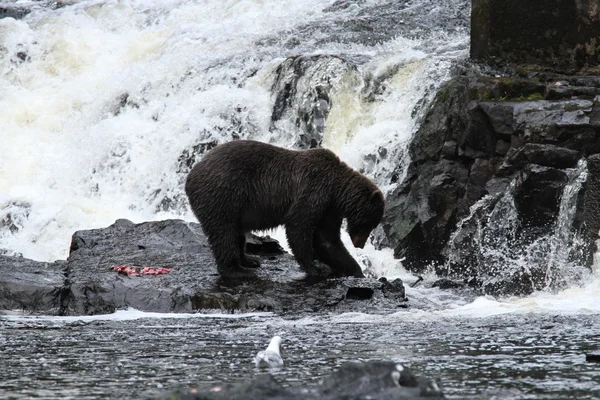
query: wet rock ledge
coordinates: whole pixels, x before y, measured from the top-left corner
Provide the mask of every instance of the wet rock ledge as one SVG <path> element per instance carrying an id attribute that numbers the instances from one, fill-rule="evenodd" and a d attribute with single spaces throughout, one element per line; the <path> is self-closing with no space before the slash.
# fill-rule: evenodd
<path id="1" fill-rule="evenodd" d="M 256 238 L 248 241 L 247 251 L 261 257 L 262 263 L 254 280 L 244 282 L 224 280 L 219 277 L 205 237 L 198 224 L 177 220 L 169 220 L 136 224 L 126 220 L 119 220 L 107 228 L 78 231 L 73 234 L 68 260 L 51 263 L 38 262 L 20 257 L 0 256 L 0 310 L 15 310 L 30 313 L 61 315 L 88 315 L 103 314 L 130 307 L 149 312 L 193 312 L 217 310 L 223 312 L 273 311 L 279 313 L 303 313 L 325 311 L 383 311 L 405 306 L 404 286 L 401 281 L 388 282 L 384 279 L 333 278 L 316 282 L 307 282 L 292 256 L 284 252 L 275 240 Z M 169 274 L 132 276 L 113 271 L 113 267 L 120 265 L 171 269 Z"/>

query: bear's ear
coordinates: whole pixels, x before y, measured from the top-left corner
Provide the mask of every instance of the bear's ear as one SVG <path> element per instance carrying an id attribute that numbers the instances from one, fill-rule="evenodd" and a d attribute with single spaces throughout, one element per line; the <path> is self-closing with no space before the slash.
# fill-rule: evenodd
<path id="1" fill-rule="evenodd" d="M 375 189 L 371 194 L 370 199 L 372 201 L 374 201 L 378 199 L 382 199 L 383 201 L 383 195 L 381 191 L 379 189 Z"/>

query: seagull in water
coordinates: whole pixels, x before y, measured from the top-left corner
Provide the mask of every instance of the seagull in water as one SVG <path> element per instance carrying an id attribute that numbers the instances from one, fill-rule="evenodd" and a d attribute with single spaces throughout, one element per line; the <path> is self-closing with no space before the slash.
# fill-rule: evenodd
<path id="1" fill-rule="evenodd" d="M 266 350 L 258 352 L 254 359 L 256 367 L 264 367 L 268 368 L 283 367 L 283 361 L 281 355 L 282 348 L 281 345 L 282 340 L 280 336 L 274 336 L 271 340 Z"/>

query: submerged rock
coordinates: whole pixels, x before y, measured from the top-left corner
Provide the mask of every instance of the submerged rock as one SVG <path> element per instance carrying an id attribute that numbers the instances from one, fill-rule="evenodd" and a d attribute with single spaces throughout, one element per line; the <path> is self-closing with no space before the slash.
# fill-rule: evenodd
<path id="1" fill-rule="evenodd" d="M 67 315 L 89 315 L 111 313 L 116 310 L 130 307 L 149 312 L 194 312 L 202 310 L 237 311 L 269 311 L 297 313 L 332 310 L 349 311 L 375 311 L 383 309 L 393 309 L 404 304 L 405 299 L 404 288 L 401 281 L 388 282 L 371 279 L 339 278 L 312 281 L 303 279 L 304 275 L 291 255 L 284 253 L 275 240 L 251 238 L 247 247 L 249 252 L 260 255 L 262 264 L 253 280 L 243 281 L 223 279 L 217 274 L 216 267 L 205 237 L 198 224 L 177 220 L 170 220 L 135 224 L 126 220 L 119 220 L 107 228 L 79 231 L 73 234 L 68 261 L 57 264 L 37 263 L 27 259 L 4 257 L 0 258 L 0 309 L 21 309 L 33 312 Z M 165 268 L 171 272 L 157 275 L 127 274 L 113 270 L 115 266 L 129 266 L 141 271 L 145 266 L 157 270 Z"/>
<path id="2" fill-rule="evenodd" d="M 8 230 L 12 233 L 18 232 L 29 215 L 31 210 L 31 204 L 27 202 L 17 201 L 11 201 L 7 203 L 0 205 L 0 232 L 3 230 Z"/>
<path id="3" fill-rule="evenodd" d="M 4 18 L 8 18 L 21 19 L 30 13 L 31 9 L 12 4 L 8 3 L 2 3 L 0 6 L 0 19 Z"/>
<path id="4" fill-rule="evenodd" d="M 157 398 L 164 399 L 195 399 L 216 400 L 227 399 L 304 400 L 321 399 L 326 400 L 343 399 L 404 400 L 426 398 L 444 398 L 443 392 L 434 380 L 417 376 L 408 368 L 394 362 L 380 362 L 374 361 L 366 363 L 350 363 L 342 365 L 339 370 L 324 379 L 320 385 L 306 388 L 290 387 L 284 387 L 271 375 L 262 375 L 251 381 L 234 384 L 222 384 L 182 390 Z"/>
<path id="5" fill-rule="evenodd" d="M 591 352 L 586 354 L 586 361 L 589 362 L 600 362 L 600 352 Z"/>

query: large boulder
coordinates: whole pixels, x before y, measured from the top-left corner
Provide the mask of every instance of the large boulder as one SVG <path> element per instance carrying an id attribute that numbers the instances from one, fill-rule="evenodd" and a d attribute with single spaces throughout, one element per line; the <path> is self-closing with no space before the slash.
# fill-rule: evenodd
<path id="1" fill-rule="evenodd" d="M 387 211 L 382 224 L 391 246 L 407 268 L 419 272 L 433 265 L 439 274 L 480 283 L 489 294 L 522 294 L 549 286 L 560 286 L 561 276 L 548 263 L 558 263 L 558 259 L 578 270 L 574 275 L 582 275 L 578 267 L 589 266 L 598 232 L 597 195 L 588 192 L 586 184 L 597 185 L 597 155 L 600 151 L 600 104 L 595 100 L 600 84 L 591 78 L 541 75 L 536 79 L 477 77 L 459 76 L 442 88 L 410 145 L 411 160 L 406 178 L 387 198 Z M 551 250 L 558 239 L 571 241 L 573 251 L 556 256 Z M 553 90 L 559 77 L 561 84 L 577 90 L 560 94 Z M 531 265 L 523 268 L 517 266 L 517 259 Z"/>

